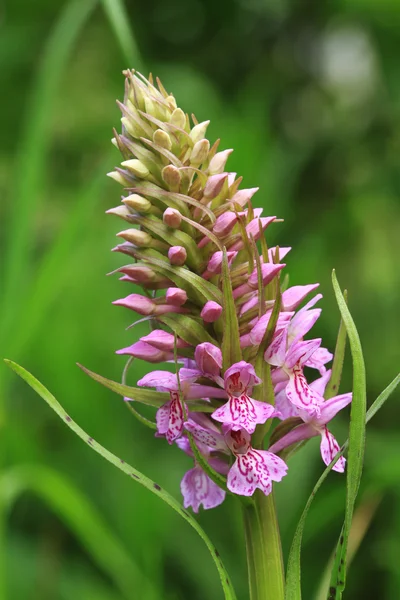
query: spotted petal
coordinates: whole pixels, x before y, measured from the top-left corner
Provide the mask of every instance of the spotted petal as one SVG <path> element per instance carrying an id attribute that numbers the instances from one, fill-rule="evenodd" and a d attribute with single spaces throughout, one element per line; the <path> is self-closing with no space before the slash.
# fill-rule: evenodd
<path id="1" fill-rule="evenodd" d="M 185 474 L 181 482 L 181 490 L 184 500 L 184 508 L 192 507 L 195 514 L 199 512 L 200 505 L 203 505 L 204 509 L 210 509 L 219 505 L 224 501 L 226 493 L 213 482 L 199 466 L 196 466 Z"/>
<path id="2" fill-rule="evenodd" d="M 258 487 L 267 496 L 272 490 L 272 481 L 280 481 L 287 472 L 287 466 L 282 459 L 267 451 L 257 450 L 250 448 L 246 454 L 238 454 L 235 462 L 228 473 L 227 486 L 230 491 L 237 494 L 245 496 L 251 496 Z"/>
<path id="3" fill-rule="evenodd" d="M 321 454 L 323 460 L 326 465 L 329 465 L 333 459 L 337 454 L 340 450 L 339 444 L 331 432 L 325 427 L 321 431 L 321 442 L 320 446 Z M 346 459 L 342 456 L 336 463 L 332 470 L 339 472 L 344 472 L 345 468 Z"/>
<path id="4" fill-rule="evenodd" d="M 238 397 L 231 396 L 228 402 L 212 413 L 211 417 L 220 422 L 230 425 L 233 430 L 245 429 L 249 433 L 253 433 L 257 424 L 263 423 L 274 414 L 275 410 L 272 405 L 254 400 L 244 394 Z"/>
<path id="5" fill-rule="evenodd" d="M 184 420 L 183 409 L 182 403 L 179 397 L 179 394 L 175 392 L 171 392 L 171 400 L 161 407 L 156 413 L 157 433 L 160 436 L 165 435 L 168 443 L 172 444 L 174 440 L 180 437 L 182 433 Z"/>
<path id="6" fill-rule="evenodd" d="M 223 436 L 218 431 L 214 431 L 203 427 L 191 420 L 184 423 L 185 430 L 192 434 L 193 438 L 198 442 L 205 445 L 211 450 L 217 451 L 218 450 L 227 452 L 227 447 Z"/>
<path id="7" fill-rule="evenodd" d="M 323 398 L 309 386 L 301 368 L 295 366 L 290 376 L 289 382 L 286 388 L 286 394 L 289 401 L 297 408 L 302 419 L 306 422 L 320 417 L 321 413 L 320 405 L 323 401 Z"/>

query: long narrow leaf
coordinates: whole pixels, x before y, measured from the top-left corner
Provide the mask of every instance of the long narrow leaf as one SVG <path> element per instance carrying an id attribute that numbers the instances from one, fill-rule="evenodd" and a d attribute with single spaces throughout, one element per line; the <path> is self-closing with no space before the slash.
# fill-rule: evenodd
<path id="1" fill-rule="evenodd" d="M 341 600 L 346 581 L 348 538 L 351 526 L 355 503 L 360 483 L 363 465 L 365 442 L 366 410 L 366 380 L 364 360 L 359 336 L 352 318 L 338 283 L 335 272 L 332 273 L 332 280 L 335 294 L 341 315 L 346 327 L 351 349 L 353 368 L 353 398 L 351 408 L 347 472 L 347 482 L 345 516 L 343 528 L 337 546 L 329 593 L 329 598 L 333 600 Z"/>
<path id="2" fill-rule="evenodd" d="M 135 600 L 136 596 L 135 589 L 148 590 L 155 597 L 156 591 L 152 582 L 146 578 L 126 551 L 122 544 L 109 528 L 95 505 L 70 481 L 49 467 L 36 464 L 15 467 L 3 473 L 0 478 L 0 500 L 3 504 L 5 511 L 10 511 L 13 505 L 20 495 L 26 491 L 33 492 L 41 498 L 60 518 L 76 536 L 93 560 L 111 579 L 126 600 Z"/>
<path id="3" fill-rule="evenodd" d="M 308 512 L 317 492 L 329 474 L 335 464 L 344 453 L 348 444 L 348 439 L 343 446 L 341 451 L 325 469 L 314 487 L 300 518 L 298 523 L 291 547 L 288 562 L 286 584 L 286 591 L 285 600 L 301 600 L 301 574 L 300 561 L 301 545 L 305 522 Z M 385 389 L 372 404 L 367 413 L 366 418 L 367 424 L 383 405 L 396 388 L 400 381 L 400 373 Z"/>
<path id="4" fill-rule="evenodd" d="M 114 32 L 115 37 L 119 43 L 124 59 L 127 63 L 127 67 L 131 68 L 134 67 L 139 70 L 143 69 L 143 61 L 132 31 L 129 22 L 129 16 L 122 0 L 101 0 L 105 13 Z"/>
<path id="5" fill-rule="evenodd" d="M 347 335 L 346 328 L 343 318 L 341 318 L 333 360 L 331 376 L 326 388 L 324 395 L 325 399 L 329 399 L 338 394 L 342 373 L 344 361 Z M 347 291 L 345 290 L 343 295 L 346 303 L 347 303 Z"/>
<path id="6" fill-rule="evenodd" d="M 106 460 L 159 497 L 188 522 L 199 535 L 207 547 L 213 559 L 218 571 L 226 600 L 235 600 L 236 597 L 229 577 L 216 549 L 204 531 L 191 514 L 180 505 L 174 497 L 160 487 L 161 486 L 142 474 L 127 463 L 110 452 L 99 444 L 75 423 L 58 402 L 55 398 L 44 386 L 28 372 L 20 366 L 9 360 L 5 360 L 6 364 L 27 383 L 32 389 L 38 393 L 57 414 L 81 439 Z"/>

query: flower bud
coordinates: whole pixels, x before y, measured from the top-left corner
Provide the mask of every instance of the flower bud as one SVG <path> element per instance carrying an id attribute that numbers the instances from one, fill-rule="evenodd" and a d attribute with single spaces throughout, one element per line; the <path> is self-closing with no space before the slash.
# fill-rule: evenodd
<path id="1" fill-rule="evenodd" d="M 186 123 L 186 116 L 182 109 L 178 108 L 176 108 L 173 112 L 171 116 L 170 123 L 181 129 L 185 129 Z"/>
<path id="2" fill-rule="evenodd" d="M 127 206 L 121 205 L 118 206 L 110 209 L 106 211 L 106 214 L 112 214 L 120 217 L 127 221 L 132 220 L 132 213 Z"/>
<path id="3" fill-rule="evenodd" d="M 107 176 L 111 178 L 121 185 L 125 187 L 129 187 L 132 185 L 132 181 L 126 177 L 120 169 L 119 170 L 115 170 L 111 172 L 107 173 Z"/>
<path id="4" fill-rule="evenodd" d="M 204 322 L 209 323 L 215 322 L 221 315 L 223 310 L 221 305 L 214 301 L 208 301 L 204 306 L 200 314 L 200 315 Z"/>
<path id="5" fill-rule="evenodd" d="M 189 135 L 193 143 L 194 144 L 198 143 L 197 142 L 205 137 L 205 133 L 210 122 L 209 120 L 198 124 L 193 127 Z"/>
<path id="6" fill-rule="evenodd" d="M 182 306 L 187 301 L 188 297 L 186 291 L 180 288 L 175 287 L 171 287 L 167 289 L 166 296 L 166 302 L 175 306 Z"/>
<path id="7" fill-rule="evenodd" d="M 202 139 L 197 142 L 194 146 L 190 157 L 190 161 L 191 165 L 197 167 L 206 161 L 210 147 L 210 142 L 206 139 Z"/>
<path id="8" fill-rule="evenodd" d="M 145 198 L 137 194 L 132 194 L 122 200 L 123 203 L 133 209 L 139 213 L 143 213 L 145 214 L 150 212 L 152 208 L 151 202 Z"/>
<path id="9" fill-rule="evenodd" d="M 182 220 L 181 213 L 177 210 L 172 208 L 168 208 L 164 211 L 163 216 L 163 220 L 164 224 L 172 228 L 177 229 L 180 227 Z"/>
<path id="10" fill-rule="evenodd" d="M 173 265 L 182 266 L 186 261 L 187 257 L 187 253 L 185 248 L 181 246 L 172 246 L 168 251 L 168 258 L 171 264 Z"/>
<path id="11" fill-rule="evenodd" d="M 216 251 L 211 257 L 208 263 L 207 267 L 207 271 L 213 274 L 220 274 L 222 269 L 223 253 L 222 251 Z M 227 251 L 228 266 L 230 267 L 238 252 L 232 251 Z"/>
<path id="12" fill-rule="evenodd" d="M 175 191 L 175 192 L 179 191 L 181 180 L 181 175 L 178 168 L 172 165 L 167 165 L 162 171 L 162 175 L 163 181 L 167 184 L 171 191 Z"/>
<path id="13" fill-rule="evenodd" d="M 153 271 L 150 267 L 139 265 L 130 265 L 123 267 L 119 268 L 118 271 L 132 278 L 139 283 L 144 284 L 155 282 L 160 280 L 160 276 Z"/>
<path id="14" fill-rule="evenodd" d="M 137 125 L 133 120 L 126 117 L 122 117 L 121 122 L 123 126 L 130 136 L 134 138 L 139 138 L 143 135 L 143 131 Z"/>
<path id="15" fill-rule="evenodd" d="M 234 151 L 232 149 L 228 149 L 218 153 L 211 159 L 208 169 L 209 175 L 222 174 L 226 164 L 230 154 Z"/>
<path id="16" fill-rule="evenodd" d="M 195 359 L 197 364 L 199 368 L 204 374 L 214 376 L 219 376 L 222 365 L 222 353 L 220 349 L 214 345 L 208 342 L 204 342 L 196 347 L 195 354 Z"/>
<path id="17" fill-rule="evenodd" d="M 137 177 L 145 179 L 150 174 L 147 168 L 140 160 L 136 159 L 131 159 L 120 163 L 125 167 Z"/>
<path id="18" fill-rule="evenodd" d="M 226 187 L 226 191 L 228 191 L 227 180 L 228 175 L 225 173 L 221 174 L 213 175 L 208 178 L 203 194 L 205 198 L 209 199 L 213 199 L 219 196 L 225 185 Z"/>
<path id="19" fill-rule="evenodd" d="M 173 352 L 169 352 L 160 350 L 151 345 L 141 341 L 139 341 L 130 346 L 117 351 L 116 350 L 116 354 L 121 355 L 129 355 L 139 359 L 141 359 L 151 363 L 163 362 L 168 360 L 172 360 L 174 356 Z"/>
<path id="20" fill-rule="evenodd" d="M 146 343 L 160 350 L 168 351 L 173 352 L 175 343 L 175 336 L 167 331 L 156 329 L 149 334 L 140 338 L 141 341 Z M 177 338 L 177 349 L 186 348 L 190 345 L 180 338 Z"/>
<path id="21" fill-rule="evenodd" d="M 237 214 L 232 211 L 226 211 L 219 216 L 216 221 L 213 227 L 213 231 L 218 237 L 222 237 L 226 236 L 231 232 L 237 221 Z"/>
<path id="22" fill-rule="evenodd" d="M 117 300 L 111 303 L 114 305 L 122 306 L 133 310 L 139 314 L 146 316 L 151 315 L 154 313 L 156 306 L 153 300 L 145 296 L 138 294 L 130 294 L 130 295 L 122 299 Z"/>
<path id="23" fill-rule="evenodd" d="M 159 129 L 154 132 L 153 136 L 153 140 L 155 144 L 170 151 L 172 147 L 172 142 L 170 136 L 164 131 L 160 129 Z"/>
<path id="24" fill-rule="evenodd" d="M 246 189 L 240 190 L 238 190 L 231 199 L 231 202 L 239 205 L 242 207 L 246 206 L 248 202 L 259 189 L 260 188 L 257 187 L 253 188 Z"/>
<path id="25" fill-rule="evenodd" d="M 151 247 L 153 239 L 149 234 L 141 230 L 132 228 L 118 233 L 117 236 L 122 238 L 138 247 Z"/>

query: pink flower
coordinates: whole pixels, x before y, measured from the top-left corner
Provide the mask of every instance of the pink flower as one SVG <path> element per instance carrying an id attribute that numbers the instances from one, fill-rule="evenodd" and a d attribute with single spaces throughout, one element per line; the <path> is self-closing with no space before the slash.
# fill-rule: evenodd
<path id="1" fill-rule="evenodd" d="M 327 425 L 337 413 L 351 402 L 353 394 L 349 393 L 340 395 L 324 401 L 323 394 L 329 378 L 326 374 L 306 387 L 313 393 L 313 397 L 318 403 L 318 410 L 309 410 L 303 403 L 300 408 L 296 405 L 296 415 L 301 417 L 304 423 L 291 431 L 270 447 L 270 452 L 278 452 L 286 447 L 303 440 L 319 435 L 321 436 L 321 442 L 320 447 L 322 459 L 327 466 L 340 450 L 339 445 L 332 433 L 328 430 Z M 341 457 L 332 469 L 342 473 L 345 468 L 345 458 Z M 293 403 L 287 394 L 287 387 L 286 394 L 289 401 Z"/>
<path id="2" fill-rule="evenodd" d="M 181 436 L 183 430 L 184 416 L 182 403 L 178 392 L 174 391 L 170 393 L 171 400 L 158 409 L 156 414 L 157 432 L 157 436 L 165 436 L 168 443 L 172 444 L 175 440 Z"/>
<path id="3" fill-rule="evenodd" d="M 269 418 L 273 416 L 275 411 L 272 405 L 252 399 L 249 395 L 252 391 L 253 386 L 259 384 L 261 380 L 258 378 L 252 365 L 244 361 L 240 361 L 227 369 L 224 375 L 224 384 L 225 390 L 229 397 L 228 402 L 213 412 L 211 416 L 216 420 L 230 426 L 234 430 L 244 429 L 249 433 L 253 433 L 257 424 L 262 424 Z"/>
<path id="4" fill-rule="evenodd" d="M 180 487 L 184 502 L 184 508 L 192 507 L 194 513 L 198 513 L 200 505 L 203 505 L 204 509 L 210 509 L 220 505 L 224 501 L 226 494 L 214 481 L 212 481 L 199 465 L 195 463 L 195 467 L 186 472 L 181 481 Z"/>
<path id="5" fill-rule="evenodd" d="M 249 435 L 244 429 L 236 431 L 230 430 L 225 437 L 227 444 L 236 458 L 235 462 L 228 473 L 227 486 L 230 491 L 237 494 L 245 496 L 251 496 L 258 487 L 267 496 L 272 490 L 272 481 L 280 482 L 287 472 L 287 466 L 285 462 L 270 451 L 259 450 L 251 447 Z"/>

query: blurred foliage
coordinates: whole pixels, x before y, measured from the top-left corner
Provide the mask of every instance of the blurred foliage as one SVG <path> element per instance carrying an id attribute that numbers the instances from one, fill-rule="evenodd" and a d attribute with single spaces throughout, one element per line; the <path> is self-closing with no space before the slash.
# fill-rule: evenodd
<path id="1" fill-rule="evenodd" d="M 119 161 L 108 140 L 120 117 L 114 99 L 123 95 L 122 69 L 129 66 L 156 73 L 182 106 L 202 120 L 211 119 L 210 136 L 235 149 L 228 167 L 244 176 L 246 186 L 260 186 L 255 202 L 285 220 L 268 231 L 270 244 L 293 245 L 288 264 L 292 284 L 321 281 L 324 313 L 314 330 L 333 349 L 339 318 L 330 281 L 333 266 L 342 286 L 349 290 L 349 304 L 361 336 L 366 360 L 369 404 L 394 377 L 399 367 L 398 336 L 400 225 L 400 78 L 398 70 L 400 6 L 397 0 L 344 0 L 323 3 L 293 0 L 154 0 L 126 2 L 127 22 L 115 1 L 75 0 L 68 2 L 5 0 L 0 8 L 1 143 L 0 156 L 1 355 L 21 362 L 52 390 L 75 420 L 106 446 L 179 496 L 179 482 L 190 461 L 175 448 L 169 448 L 131 418 L 120 399 L 84 376 L 75 366 L 76 360 L 112 379 L 119 379 L 124 364 L 112 352 L 132 342 L 145 328 L 124 331 L 130 316 L 109 304 L 123 293 L 121 282 L 103 275 L 120 264 L 120 257 L 109 252 L 119 225 L 103 213 L 118 202 L 120 190 L 103 176 Z M 211 560 L 194 532 L 163 505 L 85 448 L 28 388 L 0 366 L 1 465 L 4 470 L 0 506 L 3 513 L 5 498 L 13 497 L 5 532 L 0 525 L 0 600 L 33 600 L 201 599 L 220 597 L 218 578 Z M 399 544 L 400 528 L 399 396 L 398 392 L 368 427 L 365 469 L 359 504 L 381 499 L 349 573 L 347 598 L 400 598 Z M 339 533 L 344 508 L 344 479 L 332 473 L 315 502 L 306 523 L 303 556 L 304 597 L 312 599 Z M 276 489 L 286 556 L 302 508 L 322 468 L 315 439 L 290 461 L 290 474 Z M 63 487 L 69 483 L 93 505 L 101 525 L 116 542 L 99 553 L 111 552 L 110 564 L 123 552 L 135 565 L 121 586 L 111 574 L 65 515 L 71 505 Z M 246 569 L 239 509 L 230 497 L 223 507 L 199 515 L 199 521 L 213 538 L 233 576 L 239 599 L 246 598 Z M 66 502 L 61 512 L 34 487 L 24 484 L 15 496 L 8 481 L 31 464 L 33 474 L 45 466 L 58 472 L 62 483 L 52 482 L 52 492 Z M 345 417 L 333 426 L 341 441 L 348 435 Z M 347 364 L 342 390 L 350 387 L 351 373 Z M 136 367 L 135 378 L 145 371 L 145 364 Z"/>

